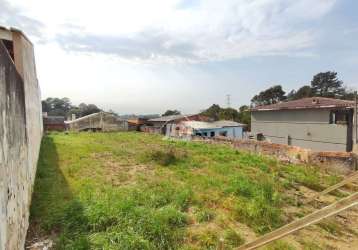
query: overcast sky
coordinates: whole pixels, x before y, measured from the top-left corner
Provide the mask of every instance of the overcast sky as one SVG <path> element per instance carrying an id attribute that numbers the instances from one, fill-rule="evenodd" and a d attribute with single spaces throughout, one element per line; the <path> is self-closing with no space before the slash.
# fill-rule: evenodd
<path id="1" fill-rule="evenodd" d="M 0 0 L 0 25 L 19 27 L 31 38 L 35 46 L 38 75 L 42 91 L 42 97 L 69 97 L 75 105 L 83 102 L 96 104 L 105 109 L 112 109 L 122 114 L 133 113 L 160 113 L 168 109 L 178 109 L 185 113 L 195 113 L 215 103 L 226 107 L 226 95 L 230 93 L 232 106 L 236 108 L 243 104 L 249 104 L 251 97 L 261 90 L 276 84 L 281 84 L 287 92 L 310 82 L 314 74 L 322 71 L 335 70 L 346 85 L 358 89 L 358 1 L 354 0 L 161 0 L 103 0 L 99 1 L 77 0 Z"/>

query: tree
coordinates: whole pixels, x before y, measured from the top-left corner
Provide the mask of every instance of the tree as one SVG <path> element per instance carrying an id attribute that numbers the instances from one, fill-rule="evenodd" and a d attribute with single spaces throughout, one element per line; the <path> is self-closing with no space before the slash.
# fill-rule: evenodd
<path id="1" fill-rule="evenodd" d="M 238 121 L 243 124 L 245 124 L 247 125 L 247 129 L 250 130 L 251 126 L 251 114 L 249 108 L 249 106 L 245 105 L 244 105 L 239 108 L 239 117 Z"/>
<path id="2" fill-rule="evenodd" d="M 230 108 L 222 108 L 218 105 L 216 104 L 214 104 L 200 114 L 206 116 L 210 118 L 215 121 L 220 120 L 229 120 L 238 121 L 239 119 L 239 113 L 236 109 Z"/>
<path id="3" fill-rule="evenodd" d="M 48 102 L 45 101 L 47 100 L 42 100 L 41 104 L 42 102 L 42 112 L 49 112 L 50 110 L 50 106 Z"/>
<path id="4" fill-rule="evenodd" d="M 81 103 L 79 106 L 80 113 L 80 117 L 86 116 L 91 114 L 100 112 L 102 110 L 100 109 L 95 105 L 93 104 L 88 104 L 88 105 L 84 103 Z"/>
<path id="5" fill-rule="evenodd" d="M 205 116 L 212 118 L 212 119 L 218 121 L 216 120 L 220 120 L 219 119 L 221 108 L 219 105 L 215 104 L 214 104 L 207 109 L 201 113 L 204 117 Z"/>
<path id="6" fill-rule="evenodd" d="M 297 90 L 297 91 L 294 98 L 295 100 L 303 98 L 312 97 L 313 95 L 311 87 L 307 85 L 304 86 Z"/>
<path id="7" fill-rule="evenodd" d="M 230 108 L 223 108 L 225 109 L 221 109 L 219 113 L 219 119 L 222 120 L 227 120 L 238 121 L 239 117 L 239 113 L 236 109 Z"/>
<path id="8" fill-rule="evenodd" d="M 274 104 L 284 100 L 286 100 L 285 91 L 284 92 L 281 85 L 275 85 L 265 90 L 260 92 L 259 94 L 254 96 L 251 101 L 255 106 L 262 105 Z"/>
<path id="9" fill-rule="evenodd" d="M 345 90 L 343 86 L 343 82 L 338 79 L 337 76 L 337 72 L 330 71 L 324 72 L 323 72 L 316 74 L 311 82 L 312 95 L 316 96 L 325 97 L 338 98 L 342 97 L 344 94 Z"/>
<path id="10" fill-rule="evenodd" d="M 179 115 L 182 113 L 180 111 L 176 110 L 168 110 L 163 114 L 161 115 L 164 116 L 168 116 L 175 115 Z"/>
<path id="11" fill-rule="evenodd" d="M 44 100 L 42 102 L 42 108 L 43 112 L 48 112 L 48 115 L 53 116 L 71 116 L 72 114 L 76 114 L 76 117 L 81 117 L 83 116 L 102 111 L 96 105 L 92 104 L 86 105 L 88 104 L 82 103 L 77 107 L 71 104 L 71 103 L 70 99 L 65 97 L 63 98 L 51 98 L 51 97 Z"/>
<path id="12" fill-rule="evenodd" d="M 287 100 L 289 101 L 294 100 L 297 92 L 296 93 L 296 89 L 295 91 L 294 89 L 290 91 L 287 95 Z"/>
<path id="13" fill-rule="evenodd" d="M 297 91 L 295 90 L 290 91 L 288 95 L 287 96 L 287 100 L 296 100 L 309 97 L 312 97 L 313 95 L 311 87 L 307 85 L 305 85 L 298 89 Z"/>
<path id="14" fill-rule="evenodd" d="M 65 98 L 51 98 L 51 97 L 44 100 L 42 102 L 42 108 L 43 112 L 48 112 L 48 115 L 55 116 L 65 116 L 72 107 L 71 103 L 69 98 L 63 97 Z"/>

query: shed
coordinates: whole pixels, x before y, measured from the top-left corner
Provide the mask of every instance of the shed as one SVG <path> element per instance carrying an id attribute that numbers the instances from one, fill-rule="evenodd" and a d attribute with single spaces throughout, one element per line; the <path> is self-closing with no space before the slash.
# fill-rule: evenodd
<path id="1" fill-rule="evenodd" d="M 128 122 L 111 113 L 105 112 L 100 112 L 92 114 L 73 120 L 64 122 L 69 130 L 78 131 L 107 131 L 105 132 L 114 131 L 128 131 Z"/>
<path id="2" fill-rule="evenodd" d="M 43 122 L 44 130 L 47 131 L 64 131 L 65 129 L 65 117 L 63 116 L 43 116 Z"/>
<path id="3" fill-rule="evenodd" d="M 147 127 L 143 128 L 143 131 L 149 132 L 153 132 L 162 134 L 166 134 L 168 124 L 177 124 L 183 121 L 208 121 L 211 119 L 210 118 L 199 114 L 195 114 L 193 115 L 178 115 L 164 116 L 157 118 L 151 119 L 146 122 L 146 126 Z"/>
<path id="4" fill-rule="evenodd" d="M 178 124 L 171 124 L 167 126 L 166 136 L 175 137 L 185 137 L 189 138 L 193 136 L 210 137 L 220 136 L 224 136 L 229 138 L 233 138 L 242 139 L 243 137 L 243 129 L 246 125 L 232 121 L 221 120 L 213 122 L 193 121 L 183 121 Z"/>

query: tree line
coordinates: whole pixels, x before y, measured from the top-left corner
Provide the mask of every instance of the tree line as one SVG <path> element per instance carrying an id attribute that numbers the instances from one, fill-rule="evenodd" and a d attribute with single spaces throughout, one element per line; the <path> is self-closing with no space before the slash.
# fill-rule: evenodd
<path id="1" fill-rule="evenodd" d="M 95 105 L 93 104 L 88 104 L 82 103 L 77 106 L 73 105 L 70 100 L 70 99 L 66 97 L 62 98 L 54 98 L 50 97 L 42 101 L 42 111 L 47 113 L 50 116 L 60 116 L 69 117 L 73 115 L 71 114 L 75 114 L 77 118 L 102 111 L 102 110 Z"/>
<path id="2" fill-rule="evenodd" d="M 251 105 L 253 106 L 266 105 L 278 103 L 284 101 L 288 101 L 295 100 L 303 98 L 312 97 L 324 97 L 349 100 L 354 100 L 354 92 L 343 85 L 343 81 L 339 80 L 337 76 L 337 72 L 331 71 L 327 71 L 316 74 L 311 81 L 309 85 L 305 85 L 296 90 L 291 90 L 286 96 L 286 92 L 283 89 L 281 85 L 275 85 L 265 90 L 254 96 L 251 100 Z"/>
<path id="3" fill-rule="evenodd" d="M 251 123 L 250 106 L 253 107 L 263 105 L 275 104 L 280 102 L 296 100 L 309 97 L 323 97 L 350 100 L 354 100 L 354 91 L 344 86 L 343 82 L 337 76 L 337 72 L 331 71 L 317 73 L 311 81 L 309 85 L 304 85 L 296 90 L 292 90 L 286 94 L 281 85 L 275 85 L 267 89 L 260 92 L 251 99 L 251 105 L 243 105 L 238 110 L 231 108 L 222 108 L 218 105 L 214 104 L 200 114 L 210 117 L 215 120 L 231 120 L 248 125 L 248 130 Z"/>

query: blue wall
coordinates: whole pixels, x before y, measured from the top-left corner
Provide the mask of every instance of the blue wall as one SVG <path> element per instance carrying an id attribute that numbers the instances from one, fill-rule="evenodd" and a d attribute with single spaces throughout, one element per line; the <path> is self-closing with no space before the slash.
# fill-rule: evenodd
<path id="1" fill-rule="evenodd" d="M 195 136 L 196 134 L 200 133 L 202 137 L 203 136 L 207 137 L 220 136 L 221 134 L 226 132 L 226 136 L 230 138 L 234 138 L 241 139 L 243 138 L 243 128 L 241 127 L 226 127 L 224 128 L 220 128 L 202 129 L 196 129 L 194 133 Z"/>

